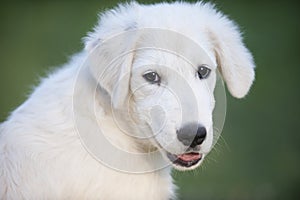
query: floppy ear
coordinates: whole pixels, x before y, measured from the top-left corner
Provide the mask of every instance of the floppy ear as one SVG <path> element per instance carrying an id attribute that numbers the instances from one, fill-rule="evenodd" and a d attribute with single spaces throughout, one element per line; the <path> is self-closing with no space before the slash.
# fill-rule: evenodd
<path id="1" fill-rule="evenodd" d="M 134 56 L 134 50 L 137 39 L 137 33 L 136 28 L 135 15 L 132 15 L 132 11 L 128 12 L 128 6 L 132 9 L 138 4 L 135 3 L 120 5 L 117 9 L 106 12 L 100 18 L 99 24 L 95 27 L 94 32 L 89 34 L 89 35 L 85 40 L 85 49 L 88 54 L 88 67 L 93 76 L 97 81 L 99 85 L 103 88 L 110 94 L 113 107 L 116 108 L 120 108 L 125 102 L 129 93 L 130 87 L 130 77 L 131 67 Z"/>
<path id="2" fill-rule="evenodd" d="M 209 36 L 213 44 L 213 48 L 215 52 L 217 60 L 217 64 L 230 93 L 235 97 L 240 98 L 244 97 L 248 92 L 254 80 L 255 75 L 254 70 L 255 66 L 254 64 L 252 55 L 243 43 L 242 38 L 240 32 L 238 28 L 233 21 L 229 20 L 227 17 L 223 16 L 219 13 L 217 13 L 218 20 L 217 18 L 214 24 L 213 22 L 209 28 Z"/>

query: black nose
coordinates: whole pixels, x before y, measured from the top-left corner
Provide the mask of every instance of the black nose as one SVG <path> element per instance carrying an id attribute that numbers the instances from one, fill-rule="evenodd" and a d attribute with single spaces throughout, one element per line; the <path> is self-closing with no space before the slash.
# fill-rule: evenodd
<path id="1" fill-rule="evenodd" d="M 185 146 L 189 146 L 193 148 L 197 146 L 198 145 L 202 144 L 206 137 L 207 133 L 206 128 L 201 125 L 197 124 L 190 124 L 184 126 L 177 131 L 177 137 Z"/>

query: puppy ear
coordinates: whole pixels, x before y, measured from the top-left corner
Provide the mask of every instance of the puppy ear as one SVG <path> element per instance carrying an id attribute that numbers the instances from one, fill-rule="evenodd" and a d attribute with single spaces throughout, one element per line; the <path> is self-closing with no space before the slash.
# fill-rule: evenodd
<path id="1" fill-rule="evenodd" d="M 121 65 L 120 66 L 120 70 L 118 75 L 117 82 L 114 82 L 114 86 L 111 94 L 111 98 L 112 104 L 114 108 L 122 108 L 124 104 L 126 104 L 129 99 L 130 87 L 131 69 L 134 56 L 134 52 L 128 52 L 123 56 Z"/>
<path id="2" fill-rule="evenodd" d="M 88 67 L 93 76 L 97 81 L 99 85 L 103 88 L 110 94 L 113 107 L 116 108 L 120 108 L 125 102 L 129 93 L 130 87 L 130 77 L 131 67 L 134 56 L 134 50 L 137 39 L 137 32 L 135 16 L 131 13 L 137 13 L 132 11 L 137 5 L 136 3 L 120 5 L 116 10 L 109 11 L 100 16 L 99 24 L 94 28 L 94 32 L 89 34 L 89 35 L 85 40 L 85 49 L 88 55 Z"/>
<path id="3" fill-rule="evenodd" d="M 219 13 L 215 15 L 219 19 L 215 19 L 215 21 L 209 28 L 209 36 L 213 44 L 213 48 L 216 55 L 217 61 L 218 66 L 221 73 L 230 93 L 235 97 L 240 98 L 244 97 L 248 92 L 254 80 L 255 76 L 254 68 L 255 68 L 252 55 L 243 43 L 242 38 L 240 32 L 238 28 L 233 21 L 229 20 L 227 17 L 223 16 Z"/>

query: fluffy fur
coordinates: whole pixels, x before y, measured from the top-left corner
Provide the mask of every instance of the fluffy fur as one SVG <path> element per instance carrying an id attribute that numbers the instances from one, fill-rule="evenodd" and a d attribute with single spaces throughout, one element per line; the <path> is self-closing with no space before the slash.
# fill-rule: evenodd
<path id="1" fill-rule="evenodd" d="M 240 98 L 246 95 L 254 79 L 254 65 L 251 55 L 242 42 L 239 30 L 235 24 L 225 16 L 215 10 L 211 4 L 179 2 L 175 3 L 163 3 L 152 5 L 141 5 L 134 3 L 122 5 L 101 15 L 98 26 L 85 39 L 85 48 L 81 53 L 74 55 L 70 62 L 44 79 L 25 102 L 11 114 L 9 118 L 0 127 L 0 199 L 158 199 L 168 199 L 175 198 L 175 190 L 170 173 L 171 167 L 138 174 L 121 172 L 98 162 L 86 149 L 78 136 L 75 117 L 77 116 L 86 133 L 98 132 L 92 121 L 96 118 L 108 139 L 127 151 L 146 153 L 150 150 L 161 149 L 155 160 L 146 160 L 142 158 L 136 161 L 133 165 L 149 165 L 163 163 L 166 158 L 166 152 L 180 154 L 186 150 L 182 144 L 176 137 L 176 131 L 182 123 L 199 122 L 205 126 L 208 131 L 206 139 L 199 150 L 204 157 L 211 150 L 213 138 L 212 127 L 212 113 L 214 106 L 214 99 L 210 92 L 214 90 L 216 79 L 216 67 L 220 70 L 229 90 L 233 96 Z M 186 82 L 196 100 L 191 108 L 191 101 L 180 102 L 183 109 L 192 111 L 196 106 L 198 113 L 185 115 L 179 120 L 178 106 L 173 96 L 159 85 L 147 84 L 141 74 L 150 69 L 159 72 L 162 78 L 162 83 L 168 86 L 184 100 L 191 98 L 179 88 Z M 163 116 L 166 121 L 161 133 L 148 140 L 139 141 L 123 133 L 114 121 L 113 112 L 118 114 L 118 119 L 134 136 L 143 137 L 151 136 L 159 129 L 161 121 L 160 109 L 152 109 L 157 105 L 167 109 Z M 205 63 L 211 67 L 211 75 L 204 83 L 195 78 L 196 71 L 190 67 Z M 129 107 L 133 112 L 134 124 L 123 115 L 122 108 Z M 103 151 L 111 157 L 117 156 L 100 145 Z M 189 63 L 175 54 L 188 55 Z M 169 48 L 173 53 L 157 50 L 155 48 Z M 191 43 L 201 46 L 202 50 L 196 51 Z M 128 96 L 133 96 L 134 100 L 127 102 Z M 154 48 L 139 50 L 149 46 Z M 173 166 L 179 170 L 184 168 Z M 137 89 L 143 84 L 143 89 Z M 164 68 L 158 66 L 170 66 Z M 201 161 L 194 168 L 200 165 Z"/>

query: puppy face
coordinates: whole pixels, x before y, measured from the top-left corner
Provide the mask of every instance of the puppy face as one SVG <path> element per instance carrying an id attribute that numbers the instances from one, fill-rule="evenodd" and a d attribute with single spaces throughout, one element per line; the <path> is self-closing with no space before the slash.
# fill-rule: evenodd
<path id="1" fill-rule="evenodd" d="M 155 146 L 161 150 L 174 164 L 179 155 L 183 155 L 187 152 L 197 154 L 198 157 L 189 159 L 187 154 L 186 162 L 178 163 L 174 166 L 191 167 L 199 163 L 200 157 L 208 153 L 211 147 L 213 138 L 212 125 L 212 113 L 214 106 L 214 101 L 213 92 L 215 81 L 215 66 L 203 64 L 196 67 L 187 62 L 183 59 L 169 53 L 163 52 L 155 52 L 155 49 L 148 52 L 141 52 L 137 54 L 137 59 L 134 63 L 131 80 L 132 102 L 135 114 L 137 113 L 138 124 L 143 124 L 151 128 L 146 130 L 144 125 L 141 131 L 143 137 L 147 137 L 153 139 Z M 198 125 L 203 127 L 207 132 L 202 143 L 191 146 L 197 134 Z M 186 132 L 185 142 L 183 142 L 179 135 L 180 130 L 188 126 L 192 126 L 187 134 Z M 156 60 L 152 60 L 148 58 L 146 63 L 142 62 L 146 58 L 147 54 L 156 55 Z M 205 78 L 199 75 L 199 70 L 205 74 Z"/>
<path id="2" fill-rule="evenodd" d="M 156 148 L 160 149 L 163 155 L 172 162 L 177 169 L 192 169 L 196 167 L 200 164 L 204 157 L 211 149 L 213 141 L 213 129 L 212 114 L 214 107 L 214 90 L 216 79 L 216 64 L 209 55 L 208 50 L 205 50 L 196 43 L 183 35 L 173 32 L 165 30 L 144 30 L 148 36 L 143 38 L 137 44 L 133 61 L 130 79 L 130 101 L 131 107 L 135 116 L 136 126 L 142 128 L 138 131 L 140 137 L 149 139 Z M 172 42 L 164 42 L 167 36 Z"/>

